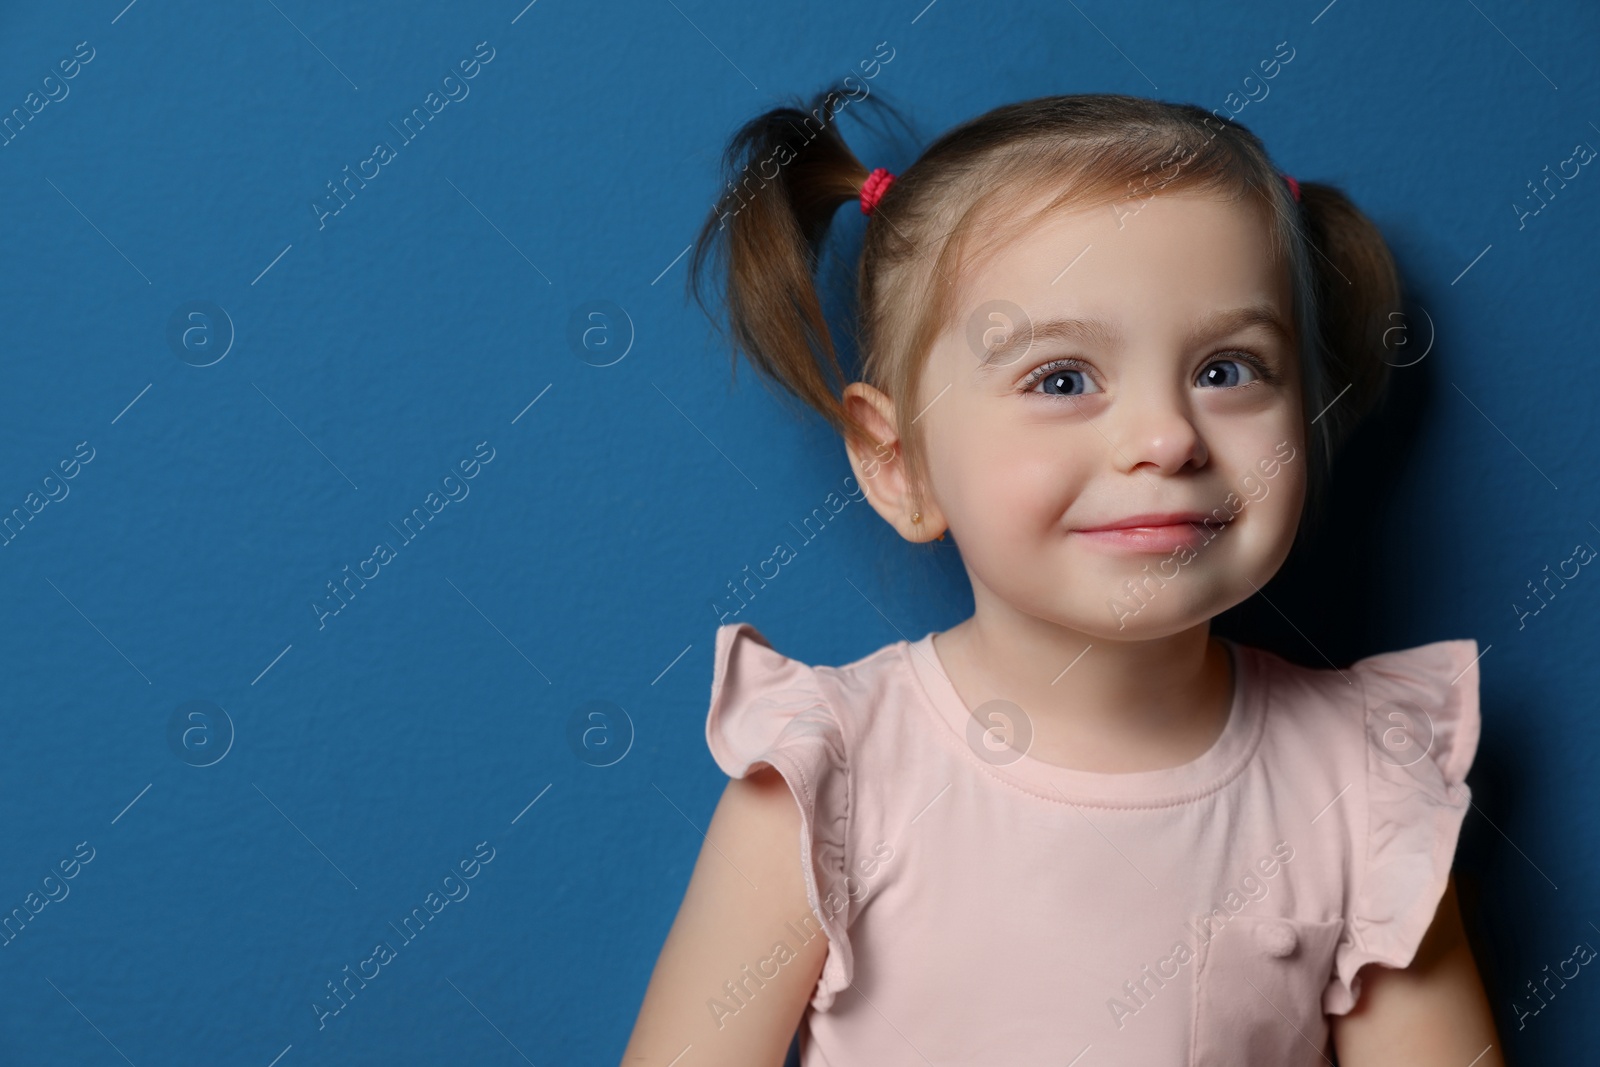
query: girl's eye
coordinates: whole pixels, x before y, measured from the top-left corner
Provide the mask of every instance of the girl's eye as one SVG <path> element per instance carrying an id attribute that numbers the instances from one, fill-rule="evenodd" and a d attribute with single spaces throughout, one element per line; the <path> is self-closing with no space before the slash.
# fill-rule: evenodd
<path id="1" fill-rule="evenodd" d="M 1030 373 L 1023 383 L 1023 392 L 1057 396 L 1080 396 L 1099 392 L 1084 363 L 1077 359 L 1063 358 L 1049 361 Z M 1196 384 L 1206 388 L 1238 388 L 1259 381 L 1274 383 L 1278 378 L 1270 365 L 1254 354 L 1241 351 L 1232 351 L 1208 364 L 1201 372 Z"/>
<path id="2" fill-rule="evenodd" d="M 1257 380 L 1271 380 L 1270 370 L 1256 357 L 1248 353 L 1235 352 L 1229 354 L 1229 358 L 1219 360 L 1210 364 L 1200 373 L 1199 384 L 1210 387 L 1236 387 Z M 1240 380 L 1241 368 L 1248 369 L 1252 377 L 1246 380 Z"/>
<path id="3" fill-rule="evenodd" d="M 1025 384 L 1028 391 L 1042 393 L 1046 395 L 1069 396 L 1081 395 L 1099 390 L 1086 388 L 1093 385 L 1080 361 L 1069 359 L 1056 359 L 1048 362 L 1035 369 L 1027 378 Z"/>

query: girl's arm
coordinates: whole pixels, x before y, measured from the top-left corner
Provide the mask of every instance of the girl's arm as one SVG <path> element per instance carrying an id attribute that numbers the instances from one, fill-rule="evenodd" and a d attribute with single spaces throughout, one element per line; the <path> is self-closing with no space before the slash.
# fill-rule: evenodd
<path id="1" fill-rule="evenodd" d="M 801 813 L 787 784 L 773 767 L 763 766 L 741 779 L 730 779 L 713 816 L 681 906 L 654 969 L 623 1061 L 624 1067 L 668 1067 L 780 1067 L 821 972 L 828 944 L 825 934 L 801 945 L 784 923 L 815 922 L 807 897 L 800 856 Z M 795 953 L 781 964 L 774 949 L 780 941 Z"/>
<path id="2" fill-rule="evenodd" d="M 1362 969 L 1362 995 L 1351 1013 L 1331 1016 L 1331 1028 L 1340 1067 L 1503 1067 L 1504 1061 L 1487 998 L 1465 936 L 1452 875 L 1432 923 L 1410 966 L 1400 970 L 1373 964 Z"/>

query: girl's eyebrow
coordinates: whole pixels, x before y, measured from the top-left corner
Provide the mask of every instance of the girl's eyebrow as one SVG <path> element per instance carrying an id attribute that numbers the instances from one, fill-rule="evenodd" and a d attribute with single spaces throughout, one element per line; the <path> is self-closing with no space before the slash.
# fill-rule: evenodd
<path id="1" fill-rule="evenodd" d="M 980 360 L 979 372 L 1008 366 L 1025 356 L 1032 346 L 1058 341 L 1074 341 L 1101 348 L 1114 348 L 1120 341 L 1120 336 L 1114 327 L 1100 320 L 1055 318 L 1038 321 L 1026 320 L 1002 341 L 987 350 Z"/>
<path id="2" fill-rule="evenodd" d="M 1033 346 L 1060 341 L 1077 342 L 1104 349 L 1114 349 L 1120 342 L 1120 335 L 1114 327 L 1104 321 L 1064 318 L 1054 318 L 1038 321 L 1026 320 L 1004 340 L 989 348 L 979 362 L 979 373 L 1008 366 L 1023 358 Z M 1208 338 L 1230 334 L 1251 328 L 1264 328 L 1273 333 L 1285 344 L 1292 344 L 1292 333 L 1283 322 L 1276 308 L 1265 303 L 1212 312 L 1201 319 L 1188 331 L 1187 342 L 1193 345 Z"/>
<path id="3" fill-rule="evenodd" d="M 1285 344 L 1293 343 L 1293 334 L 1283 321 L 1275 307 L 1267 304 L 1256 304 L 1247 306 L 1215 312 L 1201 319 L 1191 331 L 1188 340 L 1192 343 L 1211 337 L 1230 334 L 1250 328 L 1264 328 L 1273 333 Z"/>

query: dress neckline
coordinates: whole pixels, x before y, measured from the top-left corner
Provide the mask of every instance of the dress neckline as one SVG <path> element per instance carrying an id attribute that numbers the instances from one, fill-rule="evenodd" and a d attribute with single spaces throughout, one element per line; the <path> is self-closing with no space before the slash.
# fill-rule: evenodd
<path id="1" fill-rule="evenodd" d="M 1097 772 L 1063 767 L 1008 750 L 988 751 L 982 743 L 983 724 L 972 714 L 950 680 L 933 642 L 933 631 L 918 640 L 898 642 L 901 653 L 917 681 L 944 741 L 964 754 L 968 761 L 994 778 L 1035 795 L 1060 803 L 1098 807 L 1149 808 L 1187 803 L 1215 791 L 1242 771 L 1257 748 L 1264 724 L 1254 655 L 1252 650 L 1218 634 L 1229 650 L 1234 685 L 1227 722 L 1212 746 L 1193 760 L 1173 767 L 1133 772 Z"/>

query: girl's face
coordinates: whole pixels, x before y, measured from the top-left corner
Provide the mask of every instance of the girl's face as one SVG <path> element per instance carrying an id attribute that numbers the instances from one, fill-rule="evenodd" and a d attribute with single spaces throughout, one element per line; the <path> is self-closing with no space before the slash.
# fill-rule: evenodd
<path id="1" fill-rule="evenodd" d="M 949 527 L 960 548 L 980 612 L 1000 601 L 1017 611 L 1108 640 L 1144 640 L 1187 630 L 1247 598 L 1277 571 L 1292 546 L 1306 488 L 1304 430 L 1288 271 L 1271 257 L 1265 209 L 1248 202 L 1180 193 L 1155 196 L 1131 212 L 1125 203 L 1052 216 L 977 267 L 955 327 L 940 337 L 925 366 L 915 410 L 924 429 L 930 486 L 921 529 Z M 1133 520 L 1141 529 L 1091 532 Z"/>

